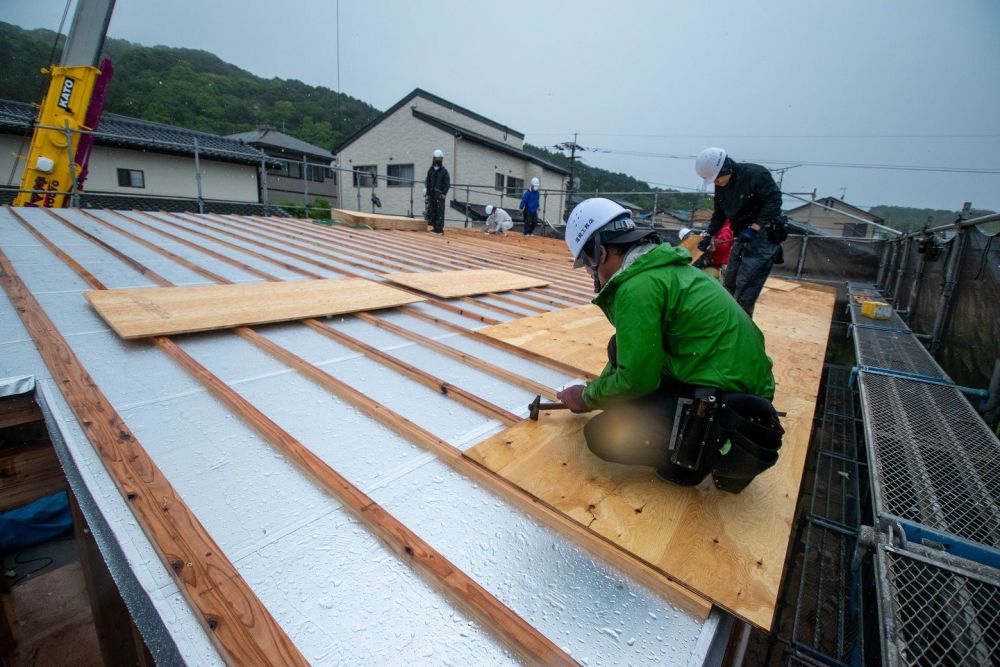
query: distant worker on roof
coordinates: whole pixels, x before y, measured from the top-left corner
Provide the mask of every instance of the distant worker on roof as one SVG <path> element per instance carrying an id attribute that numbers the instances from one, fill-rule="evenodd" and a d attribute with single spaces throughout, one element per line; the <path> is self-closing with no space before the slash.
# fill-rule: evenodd
<path id="1" fill-rule="evenodd" d="M 540 182 L 538 178 L 531 178 L 530 188 L 523 193 L 519 206 L 523 215 L 524 225 L 523 236 L 531 237 L 538 222 L 538 212 L 540 196 Z"/>
<path id="2" fill-rule="evenodd" d="M 448 192 L 450 187 L 450 176 L 443 164 L 444 154 L 442 150 L 438 149 L 433 151 L 432 164 L 427 173 L 425 181 L 425 201 L 428 206 L 427 219 L 433 227 L 433 233 L 439 235 L 444 234 L 444 218 Z"/>
<path id="3" fill-rule="evenodd" d="M 617 463 L 652 466 L 662 480 L 685 486 L 696 485 L 711 473 L 717 488 L 738 494 L 756 475 L 776 463 L 782 430 L 773 406 L 774 380 L 761 331 L 716 280 L 692 266 L 688 250 L 661 243 L 653 230 L 636 227 L 627 209 L 608 199 L 594 198 L 581 202 L 569 215 L 565 237 L 576 267 L 586 266 L 594 278 L 597 304 L 617 331 L 608 344 L 608 363 L 597 380 L 564 388 L 557 396 L 572 412 L 604 411 L 587 422 L 584 431 L 587 446 L 597 457 Z"/>
<path id="4" fill-rule="evenodd" d="M 513 226 L 513 221 L 510 215 L 504 209 L 490 205 L 486 205 L 485 210 L 488 216 L 485 222 L 484 234 L 489 234 L 494 232 L 506 237 L 508 232 Z"/>
<path id="5" fill-rule="evenodd" d="M 752 316 L 755 304 L 774 263 L 780 262 L 781 243 L 787 238 L 786 219 L 781 213 L 782 195 L 769 171 L 759 164 L 734 162 L 722 148 L 712 147 L 705 149 L 697 156 L 695 170 L 704 181 L 704 186 L 715 183 L 714 212 L 704 238 L 698 246 L 700 250 L 707 250 L 727 219 L 731 221 L 732 232 L 735 238 L 724 279 L 725 286 L 745 311 Z"/>

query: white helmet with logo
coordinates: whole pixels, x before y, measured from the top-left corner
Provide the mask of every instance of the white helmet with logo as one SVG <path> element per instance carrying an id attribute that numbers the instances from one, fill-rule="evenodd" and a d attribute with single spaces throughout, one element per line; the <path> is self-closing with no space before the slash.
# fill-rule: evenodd
<path id="1" fill-rule="evenodd" d="M 605 198 L 590 198 L 577 205 L 572 211 L 567 222 L 565 233 L 565 240 L 574 260 L 574 269 L 582 266 L 588 259 L 584 250 L 591 238 L 600 231 L 599 236 L 618 244 L 623 244 L 638 240 L 654 233 L 651 229 L 639 229 L 631 219 L 628 209 L 613 201 Z M 595 246 L 594 250 L 595 256 L 599 249 Z M 596 256 L 594 260 L 599 261 Z"/>
<path id="2" fill-rule="evenodd" d="M 438 149 L 437 149 L 433 151 L 433 158 L 444 158 L 444 154 L 442 150 Z"/>
<path id="3" fill-rule="evenodd" d="M 709 147 L 700 152 L 696 158 L 695 171 L 704 181 L 703 185 L 707 188 L 715 179 L 723 168 L 727 155 L 724 149 L 716 147 Z"/>
<path id="4" fill-rule="evenodd" d="M 494 210 L 494 206 L 492 205 L 488 205 L 485 207 L 485 211 L 487 215 L 491 215 L 492 214 Z"/>

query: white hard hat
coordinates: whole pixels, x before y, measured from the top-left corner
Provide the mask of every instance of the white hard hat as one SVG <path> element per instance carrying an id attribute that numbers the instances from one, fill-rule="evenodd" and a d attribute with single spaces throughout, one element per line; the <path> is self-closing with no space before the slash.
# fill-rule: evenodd
<path id="1" fill-rule="evenodd" d="M 599 230 L 615 219 L 621 218 L 628 223 L 621 225 L 622 229 L 617 231 L 627 231 L 636 229 L 634 224 L 631 220 L 628 209 L 606 198 L 590 198 L 577 205 L 571 212 L 567 222 L 565 233 L 565 241 L 574 259 L 574 269 L 583 265 L 583 255 L 582 251 L 590 238 Z"/>
<path id="2" fill-rule="evenodd" d="M 437 149 L 433 151 L 433 158 L 444 158 L 444 154 L 442 150 L 438 149 Z"/>
<path id="3" fill-rule="evenodd" d="M 707 187 L 712 184 L 724 165 L 727 155 L 724 149 L 716 147 L 709 147 L 700 152 L 696 158 L 695 171 L 704 181 L 703 185 Z"/>
<path id="4" fill-rule="evenodd" d="M 540 185 L 540 180 L 536 177 L 532 178 L 530 184 L 534 187 L 539 187 Z"/>
<path id="5" fill-rule="evenodd" d="M 686 227 L 682 227 L 678 232 L 678 236 L 680 240 L 682 240 L 692 233 L 691 229 Z"/>
<path id="6" fill-rule="evenodd" d="M 492 205 L 488 205 L 485 207 L 485 211 L 487 215 L 491 215 L 494 210 L 494 206 Z"/>

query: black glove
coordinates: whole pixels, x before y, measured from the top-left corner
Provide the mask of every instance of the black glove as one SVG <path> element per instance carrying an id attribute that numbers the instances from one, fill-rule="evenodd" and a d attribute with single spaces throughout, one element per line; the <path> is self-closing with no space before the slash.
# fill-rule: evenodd
<path id="1" fill-rule="evenodd" d="M 738 240 L 743 243 L 751 243 L 756 239 L 758 232 L 751 227 L 747 227 L 747 228 L 741 231 L 738 236 Z"/>
<path id="2" fill-rule="evenodd" d="M 708 251 L 711 245 L 712 241 L 712 236 L 705 236 L 698 244 L 697 248 L 702 251 Z"/>

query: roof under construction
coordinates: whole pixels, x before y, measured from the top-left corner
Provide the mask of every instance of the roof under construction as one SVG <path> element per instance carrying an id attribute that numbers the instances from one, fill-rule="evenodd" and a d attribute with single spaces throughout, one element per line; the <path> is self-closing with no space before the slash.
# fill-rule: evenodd
<path id="1" fill-rule="evenodd" d="M 588 341 L 576 325 L 599 331 L 608 324 L 591 313 L 589 279 L 571 271 L 563 243 L 546 239 L 493 240 L 451 229 L 443 239 L 417 232 L 361 230 L 286 219 L 146 212 L 22 209 L 1 209 L 0 378 L 31 376 L 66 473 L 138 626 L 157 659 L 210 664 L 269 656 L 290 663 L 463 663 L 701 664 L 724 643 L 734 615 L 766 629 L 771 623 L 806 452 L 832 304 L 829 289 L 772 280 L 758 308 L 770 345 L 798 339 L 800 355 L 788 354 L 777 371 L 779 408 L 788 412 L 786 447 L 779 464 L 738 497 L 707 489 L 678 489 L 561 447 L 578 423 L 557 414 L 539 423 L 525 421 L 531 399 L 598 372 L 605 340 Z M 142 314 L 170 318 L 144 291 L 218 284 L 232 286 L 355 279 L 406 298 L 333 316 L 301 315 L 288 322 L 231 326 L 222 330 L 125 338 L 94 310 L 95 293 L 123 290 Z M 491 272 L 487 288 L 475 289 L 479 269 L 501 269 L 534 279 L 539 286 L 498 291 Z M 443 274 L 448 288 L 468 284 L 467 296 L 442 296 L 398 273 Z M 284 305 L 308 307 L 309 282 Z M 798 309 L 794 324 L 768 313 L 770 299 L 775 312 Z M 598 354 L 566 354 L 573 347 Z"/>

